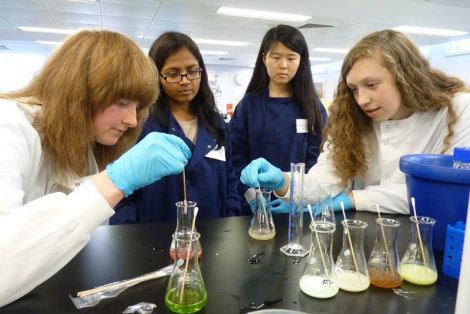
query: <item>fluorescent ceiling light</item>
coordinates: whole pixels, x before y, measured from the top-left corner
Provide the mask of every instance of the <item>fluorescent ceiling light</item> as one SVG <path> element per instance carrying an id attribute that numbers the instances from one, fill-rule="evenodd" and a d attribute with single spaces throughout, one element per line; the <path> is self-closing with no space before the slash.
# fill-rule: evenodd
<path id="1" fill-rule="evenodd" d="M 58 45 L 62 44 L 62 42 L 52 41 L 37 41 L 35 42 L 39 44 L 54 45 Z"/>
<path id="2" fill-rule="evenodd" d="M 313 48 L 312 50 L 316 52 L 336 53 L 342 54 L 346 54 L 349 50 L 350 49 L 334 48 Z"/>
<path id="3" fill-rule="evenodd" d="M 71 34 L 77 31 L 75 30 L 62 29 L 50 28 L 30 27 L 19 26 L 21 27 L 16 28 L 23 31 L 36 32 L 50 33 L 65 34 Z"/>
<path id="4" fill-rule="evenodd" d="M 443 29 L 431 28 L 412 26 L 401 25 L 392 29 L 402 32 L 406 33 L 419 34 L 429 35 L 436 36 L 458 36 L 468 34 L 468 32 L 453 30 Z"/>
<path id="5" fill-rule="evenodd" d="M 308 20 L 312 18 L 311 16 L 305 16 L 301 15 L 280 13 L 269 11 L 254 10 L 237 8 L 225 7 L 220 7 L 217 11 L 217 13 L 225 15 L 244 17 L 255 18 L 270 20 L 275 20 L 291 22 L 303 22 Z"/>
<path id="6" fill-rule="evenodd" d="M 247 42 L 231 41 L 219 40 L 203 39 L 199 39 L 193 38 L 194 41 L 199 44 L 210 44 L 217 45 L 236 46 L 247 46 L 251 44 Z"/>
<path id="7" fill-rule="evenodd" d="M 321 57 L 309 57 L 309 60 L 314 61 L 329 61 L 333 60 L 331 58 Z"/>
<path id="8" fill-rule="evenodd" d="M 204 50 L 200 50 L 200 53 L 204 55 L 227 55 L 228 53 L 229 52 L 222 51 L 218 51 Z"/>

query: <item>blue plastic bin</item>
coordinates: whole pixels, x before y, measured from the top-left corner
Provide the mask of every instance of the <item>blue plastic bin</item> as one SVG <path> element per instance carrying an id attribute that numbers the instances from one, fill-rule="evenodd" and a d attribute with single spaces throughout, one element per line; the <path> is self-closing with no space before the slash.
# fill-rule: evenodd
<path id="1" fill-rule="evenodd" d="M 447 224 L 451 224 L 461 220 L 466 220 L 468 202 L 470 189 L 470 171 L 462 169 L 453 169 L 453 156 L 449 155 L 429 154 L 403 155 L 400 160 L 400 170 L 405 173 L 408 197 L 409 201 L 409 207 L 411 210 L 411 197 L 414 197 L 416 201 L 416 210 L 418 215 L 433 217 L 437 222 L 434 228 L 433 241 L 434 249 L 444 252 Z"/>
<path id="2" fill-rule="evenodd" d="M 465 225 L 463 221 L 458 221 L 454 226 L 448 225 L 446 239 L 443 266 L 443 273 L 447 275 L 456 279 L 459 279 L 459 275 L 461 266 L 465 231 Z"/>

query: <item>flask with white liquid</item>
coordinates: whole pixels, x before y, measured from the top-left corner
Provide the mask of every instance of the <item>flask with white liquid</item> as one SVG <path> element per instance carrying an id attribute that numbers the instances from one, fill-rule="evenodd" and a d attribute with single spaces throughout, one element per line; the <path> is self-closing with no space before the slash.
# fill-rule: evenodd
<path id="1" fill-rule="evenodd" d="M 343 230 L 343 241 L 342 248 L 338 256 L 336 263 L 336 273 L 340 290 L 341 289 L 350 292 L 360 292 L 365 290 L 369 287 L 370 283 L 369 275 L 367 269 L 366 259 L 363 247 L 364 231 L 367 227 L 367 223 L 359 220 L 342 220 Z"/>

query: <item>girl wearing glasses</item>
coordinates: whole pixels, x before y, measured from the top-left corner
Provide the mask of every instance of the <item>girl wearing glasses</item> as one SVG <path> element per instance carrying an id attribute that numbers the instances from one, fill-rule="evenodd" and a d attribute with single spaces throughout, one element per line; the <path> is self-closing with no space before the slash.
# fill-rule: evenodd
<path id="1" fill-rule="evenodd" d="M 153 44 L 149 52 L 159 71 L 161 93 L 155 104 L 151 115 L 144 125 L 141 138 L 153 131 L 162 132 L 178 136 L 191 148 L 192 156 L 186 168 L 186 178 L 187 200 L 196 202 L 200 210 L 198 216 L 202 218 L 239 215 L 240 200 L 237 191 L 238 179 L 232 170 L 230 137 L 225 123 L 216 108 L 214 97 L 209 87 L 208 78 L 204 62 L 197 46 L 191 38 L 179 32 L 168 32 L 161 35 Z M 182 175 L 168 176 L 157 183 L 140 190 L 120 204 L 110 222 L 114 224 L 159 221 L 176 221 L 175 203 L 184 199 Z"/>
<path id="2" fill-rule="evenodd" d="M 321 132 L 326 119 L 326 113 L 324 108 L 315 92 L 310 67 L 308 48 L 305 40 L 299 29 L 286 25 L 279 25 L 270 29 L 264 37 L 260 48 L 251 80 L 247 88 L 245 95 L 236 108 L 230 124 L 232 136 L 233 156 L 233 164 L 237 174 L 254 159 L 263 157 L 284 171 L 290 171 L 290 163 L 305 163 L 306 172 L 316 163 L 322 141 Z M 239 192 L 253 209 L 255 196 L 254 191 L 247 186 L 239 185 Z M 286 204 L 279 200 L 273 200 L 272 205 L 272 212 L 287 212 L 288 208 Z M 250 213 L 245 201 L 242 209 L 244 213 Z"/>

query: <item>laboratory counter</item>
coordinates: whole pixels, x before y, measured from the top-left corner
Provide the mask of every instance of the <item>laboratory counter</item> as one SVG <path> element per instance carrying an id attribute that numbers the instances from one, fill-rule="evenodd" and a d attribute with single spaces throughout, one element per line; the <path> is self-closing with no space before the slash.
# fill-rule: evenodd
<path id="1" fill-rule="evenodd" d="M 337 314 L 372 313 L 414 313 L 454 313 L 458 281 L 442 274 L 442 253 L 435 253 L 439 276 L 437 282 L 430 286 L 417 286 L 404 282 L 397 293 L 390 289 L 371 287 L 364 292 L 354 293 L 339 291 L 337 295 L 329 299 L 315 299 L 303 293 L 299 287 L 299 279 L 304 269 L 307 258 L 299 259 L 282 255 L 278 249 L 287 243 L 288 215 L 273 215 L 277 233 L 274 239 L 265 241 L 251 239 L 248 234 L 250 217 L 235 217 L 197 221 L 197 230 L 201 235 L 202 255 L 200 259 L 200 266 L 208 295 L 207 303 L 202 313 L 245 313 L 256 308 L 279 308 L 296 310 L 308 313 L 333 313 Z M 126 290 L 114 298 L 102 300 L 97 306 L 76 310 L 68 295 L 75 296 L 77 292 L 105 284 L 142 275 L 170 264 L 169 250 L 171 235 L 175 228 L 175 223 L 153 223 L 138 225 L 101 226 L 94 232 L 89 243 L 73 260 L 54 276 L 22 298 L 0 309 L 0 313 L 122 313 L 127 306 L 143 302 L 155 303 L 158 307 L 153 313 L 170 313 L 163 301 L 169 277 L 144 282 Z M 347 215 L 368 223 L 365 233 L 364 248 L 367 259 L 370 254 L 377 234 L 376 213 L 352 212 Z M 411 237 L 409 216 L 383 215 L 388 218 L 396 218 L 401 224 L 398 234 L 398 253 L 401 258 Z M 341 216 L 336 215 L 337 228 L 334 234 L 333 255 L 335 259 L 341 248 L 342 237 Z M 311 218 L 306 214 L 304 220 L 303 246 L 310 247 L 310 231 L 308 227 Z"/>

